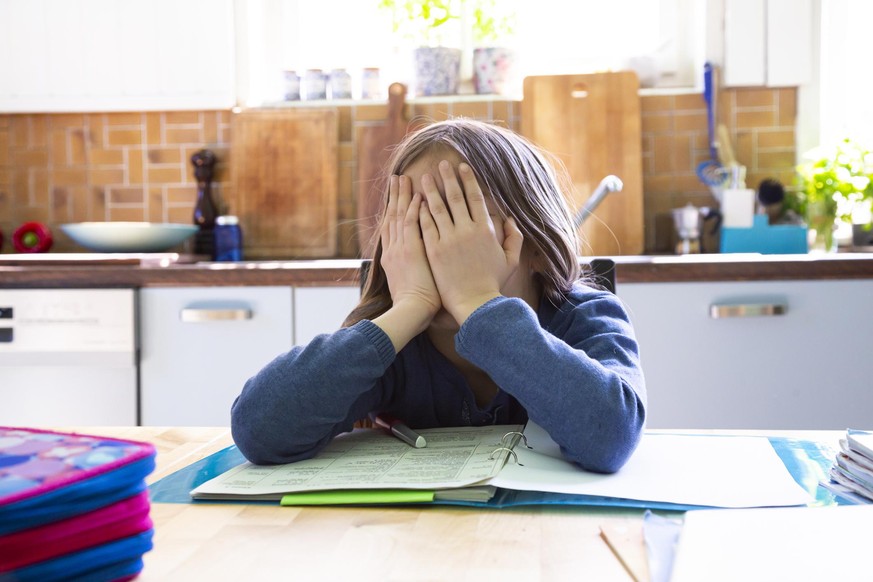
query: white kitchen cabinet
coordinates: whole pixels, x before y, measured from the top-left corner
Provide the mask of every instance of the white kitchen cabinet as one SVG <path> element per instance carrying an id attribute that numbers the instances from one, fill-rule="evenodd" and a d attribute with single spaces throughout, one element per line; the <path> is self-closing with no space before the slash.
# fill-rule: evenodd
<path id="1" fill-rule="evenodd" d="M 814 8 L 812 0 L 724 0 L 724 85 L 728 87 L 757 86 L 780 87 L 803 85 L 811 80 L 813 55 L 813 20 Z"/>
<path id="2" fill-rule="evenodd" d="M 230 407 L 246 380 L 277 355 L 290 349 L 293 342 L 292 287 L 197 287 L 193 288 L 144 288 L 140 292 L 141 342 L 140 378 L 141 382 L 141 421 L 143 425 L 226 426 L 230 424 Z"/>
<path id="3" fill-rule="evenodd" d="M 824 280 L 816 281 L 711 282 L 677 283 L 618 283 L 618 294 L 628 307 L 638 337 L 648 392 L 649 428 L 847 429 L 869 427 L 873 416 L 873 360 L 869 356 L 869 330 L 873 315 L 873 280 Z M 785 314 L 713 318 L 710 311 L 718 306 L 782 306 Z"/>
<path id="4" fill-rule="evenodd" d="M 333 332 L 340 328 L 345 318 L 360 301 L 360 289 L 356 286 L 340 286 L 338 287 L 299 287 L 294 289 L 295 316 L 294 321 L 294 344 L 305 344 L 309 342 L 318 334 Z"/>
<path id="5" fill-rule="evenodd" d="M 0 112 L 41 112 L 205 109 L 226 109 L 235 105 L 233 0 L 153 0 L 147 1 L 83 0 L 0 0 L 0 106 Z"/>
<path id="6" fill-rule="evenodd" d="M 0 425 L 25 426 L 122 426 L 137 424 L 136 299 L 134 289 L 0 289 Z"/>

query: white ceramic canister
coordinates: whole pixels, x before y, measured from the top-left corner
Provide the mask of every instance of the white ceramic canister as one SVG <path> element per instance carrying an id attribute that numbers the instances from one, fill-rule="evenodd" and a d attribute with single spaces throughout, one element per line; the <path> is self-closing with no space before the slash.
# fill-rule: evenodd
<path id="1" fill-rule="evenodd" d="M 321 69 L 308 69 L 305 74 L 302 81 L 303 96 L 305 100 L 321 100 L 326 99 L 326 95 L 327 85 L 325 75 Z"/>
<path id="2" fill-rule="evenodd" d="M 330 99 L 350 99 L 352 96 L 352 82 L 350 74 L 344 69 L 333 69 L 330 74 L 329 80 L 330 94 Z"/>
<path id="3" fill-rule="evenodd" d="M 299 75 L 293 70 L 283 71 L 283 92 L 285 101 L 295 101 L 300 100 L 300 93 L 301 83 Z"/>
<path id="4" fill-rule="evenodd" d="M 362 72 L 361 97 L 363 99 L 381 99 L 380 72 L 379 68 L 371 67 L 369 68 L 364 68 Z"/>

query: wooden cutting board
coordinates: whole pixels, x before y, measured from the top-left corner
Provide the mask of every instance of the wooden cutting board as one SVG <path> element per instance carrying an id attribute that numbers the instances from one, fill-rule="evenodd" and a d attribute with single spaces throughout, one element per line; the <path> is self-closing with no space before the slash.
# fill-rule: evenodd
<path id="1" fill-rule="evenodd" d="M 560 159 L 568 170 L 573 184 L 571 207 L 579 210 L 604 177 L 610 174 L 618 176 L 624 184 L 623 191 L 609 194 L 579 228 L 583 238 L 582 255 L 621 255 L 642 254 L 644 246 L 642 170 L 640 105 L 637 77 L 632 71 L 594 74 L 535 76 L 524 78 L 521 133 Z"/>
<path id="2" fill-rule="evenodd" d="M 392 148 L 402 140 L 410 129 L 405 113 L 406 86 L 400 83 L 394 83 L 389 86 L 388 111 L 385 123 L 361 128 L 358 137 L 357 157 L 358 167 L 357 192 L 357 232 L 361 258 L 372 258 L 374 247 L 373 240 L 386 186 L 386 166 L 392 152 Z"/>
<path id="3" fill-rule="evenodd" d="M 241 111 L 233 116 L 232 125 L 233 136 L 231 156 L 234 190 L 229 200 L 230 212 L 239 216 L 243 234 L 243 250 L 245 259 L 308 258 L 333 258 L 337 249 L 338 116 L 336 109 L 300 108 Z"/>

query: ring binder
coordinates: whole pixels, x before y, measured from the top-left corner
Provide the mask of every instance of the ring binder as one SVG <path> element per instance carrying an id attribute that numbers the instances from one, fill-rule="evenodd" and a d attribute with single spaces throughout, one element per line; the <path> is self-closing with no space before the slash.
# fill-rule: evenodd
<path id="1" fill-rule="evenodd" d="M 489 455 L 489 460 L 493 460 L 495 455 L 500 451 L 507 451 L 512 457 L 515 463 L 520 466 L 524 466 L 518 460 L 517 454 L 512 448 L 506 447 L 498 447 L 493 450 Z"/>
<path id="2" fill-rule="evenodd" d="M 533 448 L 528 443 L 526 435 L 522 432 L 518 431 L 512 431 L 507 433 L 502 437 L 501 442 L 502 443 L 511 435 L 516 435 L 520 437 L 525 447 L 533 451 Z M 514 446 L 514 444 L 510 443 L 510 446 Z"/>
<path id="3" fill-rule="evenodd" d="M 523 464 L 519 462 L 517 453 L 513 449 L 521 439 L 525 447 L 532 450 L 532 447 L 527 443 L 527 438 L 522 431 L 511 431 L 504 434 L 500 441 L 500 446 L 494 449 L 489 456 L 489 460 L 493 460 L 495 455 L 501 451 L 507 451 L 512 457 L 514 462 L 519 466 L 523 466 Z"/>

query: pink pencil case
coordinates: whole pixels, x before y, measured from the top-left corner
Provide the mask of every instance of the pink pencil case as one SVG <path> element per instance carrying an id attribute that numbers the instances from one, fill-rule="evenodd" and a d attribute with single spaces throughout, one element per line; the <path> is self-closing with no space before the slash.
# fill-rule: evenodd
<path id="1" fill-rule="evenodd" d="M 5 556 L 0 563 L 0 574 L 17 568 L 144 532 L 152 528 L 152 522 L 149 516 L 149 499 L 147 491 L 97 510 L 52 523 L 17 532 L 0 537 L 0 556 Z"/>

